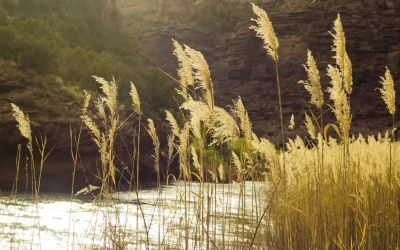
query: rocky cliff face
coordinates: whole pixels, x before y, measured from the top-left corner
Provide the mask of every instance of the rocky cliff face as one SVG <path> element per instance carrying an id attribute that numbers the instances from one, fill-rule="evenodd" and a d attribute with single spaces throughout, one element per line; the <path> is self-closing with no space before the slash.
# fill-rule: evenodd
<path id="1" fill-rule="evenodd" d="M 279 51 L 279 77 L 281 82 L 283 102 L 283 111 L 285 126 L 289 125 L 290 117 L 293 113 L 297 124 L 292 134 L 307 136 L 304 124 L 304 113 L 307 109 L 305 104 L 309 102 L 309 94 L 296 82 L 307 78 L 302 64 L 306 63 L 306 54 L 307 48 L 312 51 L 321 73 L 323 92 L 330 84 L 326 72 L 327 64 L 334 64 L 332 49 L 332 36 L 327 32 L 332 30 L 333 22 L 340 13 L 346 36 L 347 50 L 353 65 L 353 92 L 351 96 L 352 132 L 367 135 L 385 131 L 391 127 L 391 118 L 376 88 L 380 87 L 379 77 L 383 75 L 387 65 L 397 83 L 399 78 L 400 58 L 400 5 L 393 1 L 356 1 L 349 5 L 333 5 L 333 1 L 310 1 L 309 7 L 303 5 L 297 9 L 301 1 L 289 0 L 285 1 L 268 1 L 260 6 L 267 10 L 280 44 Z M 241 96 L 253 123 L 254 131 L 260 136 L 264 136 L 274 142 L 279 141 L 279 120 L 275 65 L 263 48 L 261 40 L 255 37 L 254 31 L 250 30 L 252 14 L 248 3 L 235 10 L 241 18 L 233 32 L 225 33 L 196 28 L 187 23 L 182 23 L 163 27 L 156 31 L 141 30 L 141 52 L 155 64 L 170 73 L 175 74 L 176 60 L 172 53 L 172 38 L 202 52 L 209 63 L 214 84 L 217 105 L 224 107 L 232 103 L 232 99 Z M 324 105 L 324 122 L 334 122 L 335 120 L 327 105 Z M 134 2 L 125 1 L 126 9 L 133 8 Z M 332 104 L 329 97 L 325 92 L 325 103 Z M 285 12 L 285 8 L 292 11 Z M 400 90 L 397 84 L 396 91 Z"/>

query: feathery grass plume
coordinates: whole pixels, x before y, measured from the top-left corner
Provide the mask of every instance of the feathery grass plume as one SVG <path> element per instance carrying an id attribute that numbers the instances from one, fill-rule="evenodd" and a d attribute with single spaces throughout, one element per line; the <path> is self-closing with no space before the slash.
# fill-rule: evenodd
<path id="1" fill-rule="evenodd" d="M 200 163 L 199 162 L 198 156 L 196 151 L 194 147 L 192 146 L 191 145 L 191 150 L 193 162 L 193 164 L 195 168 L 199 174 L 200 178 L 202 176 L 203 170 L 203 169 Z"/>
<path id="2" fill-rule="evenodd" d="M 307 130 L 312 139 L 317 139 L 316 134 L 316 130 L 314 124 L 312 120 L 307 114 L 307 112 L 305 112 L 305 118 L 306 120 L 305 125 L 306 123 Z"/>
<path id="3" fill-rule="evenodd" d="M 187 179 L 190 179 L 190 173 L 189 169 L 187 165 L 187 151 L 189 140 L 189 131 L 190 133 L 189 127 L 190 127 L 189 123 L 185 123 L 185 125 L 183 129 L 182 128 L 178 136 L 180 142 L 179 145 L 178 152 L 179 154 L 180 170 L 183 172 Z"/>
<path id="4" fill-rule="evenodd" d="M 180 107 L 181 108 L 189 111 L 193 119 L 198 119 L 205 122 L 211 120 L 211 116 L 212 114 L 211 110 L 207 104 L 201 101 L 199 101 L 193 100 L 190 96 L 188 100 L 188 101 L 182 104 Z"/>
<path id="5" fill-rule="evenodd" d="M 114 145 L 115 137 L 115 136 L 117 132 L 117 126 L 119 121 L 118 117 L 110 117 L 110 126 L 108 132 L 108 136 L 109 144 L 110 146 Z"/>
<path id="6" fill-rule="evenodd" d="M 22 136 L 29 140 L 27 146 L 30 151 L 32 151 L 32 137 L 31 133 L 30 120 L 28 116 L 29 115 L 25 115 L 18 106 L 13 103 L 10 103 L 11 107 L 12 107 L 13 115 L 18 124 L 17 127 L 19 130 Z"/>
<path id="7" fill-rule="evenodd" d="M 307 80 L 302 80 L 297 83 L 302 84 L 304 84 L 305 89 L 311 94 L 311 98 L 310 103 L 314 104 L 316 107 L 320 109 L 324 103 L 322 89 L 321 91 L 320 79 L 320 75 L 315 61 L 310 50 L 307 50 L 307 63 L 303 66 L 305 69 L 307 73 Z"/>
<path id="8" fill-rule="evenodd" d="M 179 65 L 178 68 L 179 83 L 181 88 L 180 90 L 177 89 L 178 94 L 179 94 L 183 97 L 186 102 L 188 98 L 188 94 L 187 90 L 188 86 L 194 85 L 194 81 L 192 69 L 190 61 L 183 48 L 177 41 L 173 39 L 173 44 L 175 48 L 173 53 L 177 57 Z"/>
<path id="9" fill-rule="evenodd" d="M 189 123 L 193 133 L 198 140 L 201 141 L 203 136 L 201 132 L 201 122 L 203 122 L 206 127 L 211 128 L 212 128 L 212 112 L 208 105 L 205 103 L 201 101 L 196 101 L 189 97 L 188 101 L 182 104 L 180 108 L 187 110 L 190 112 L 190 118 Z"/>
<path id="10" fill-rule="evenodd" d="M 149 118 L 148 121 L 148 130 L 147 130 L 149 134 L 152 139 L 155 153 L 155 155 L 153 156 L 155 160 L 154 165 L 155 171 L 158 172 L 159 170 L 159 158 L 160 146 L 160 142 L 156 132 L 156 128 L 155 128 L 153 120 Z"/>
<path id="11" fill-rule="evenodd" d="M 200 127 L 202 121 L 206 127 L 210 129 L 213 140 L 209 145 L 216 144 L 220 144 L 229 141 L 233 140 L 239 136 L 239 130 L 233 117 L 224 109 L 219 107 L 215 107 L 212 111 L 207 104 L 201 101 L 196 101 L 189 97 L 188 101 L 182 104 L 180 108 L 190 111 L 190 126 L 194 135 L 198 140 L 202 140 L 201 128 Z"/>
<path id="12" fill-rule="evenodd" d="M 142 113 L 141 112 L 141 106 L 139 96 L 137 90 L 135 86 L 131 81 L 130 83 L 131 87 L 130 91 L 130 95 L 132 99 L 134 112 L 136 112 L 138 114 Z"/>
<path id="13" fill-rule="evenodd" d="M 275 146 L 268 140 L 264 138 L 258 139 L 258 138 L 253 132 L 252 141 L 251 139 L 252 148 L 257 152 L 264 155 L 265 158 L 271 162 L 277 155 Z"/>
<path id="14" fill-rule="evenodd" d="M 225 179 L 225 173 L 224 168 L 222 164 L 220 164 L 218 168 L 219 177 L 221 181 L 224 181 Z"/>
<path id="15" fill-rule="evenodd" d="M 382 84 L 382 88 L 378 88 L 382 96 L 382 98 L 387 106 L 389 112 L 393 117 L 395 113 L 395 95 L 394 82 L 391 74 L 389 69 L 386 67 L 385 77 L 381 77 L 381 79 L 380 83 Z"/>
<path id="16" fill-rule="evenodd" d="M 352 78 L 352 64 L 348 55 L 346 51 L 345 55 L 344 64 L 343 74 L 344 82 L 344 87 L 347 94 L 351 94 L 352 90 L 352 83 L 353 85 Z"/>
<path id="17" fill-rule="evenodd" d="M 224 109 L 219 107 L 215 107 L 213 111 L 211 119 L 212 127 L 211 129 L 213 140 L 210 145 L 215 144 L 221 144 L 225 142 L 234 140 L 239 138 L 239 129 L 234 118 Z"/>
<path id="18" fill-rule="evenodd" d="M 242 168 L 243 170 L 242 164 L 239 158 L 235 152 L 233 150 L 232 153 L 232 162 L 236 168 L 236 173 L 237 171 L 238 177 L 242 172 Z"/>
<path id="19" fill-rule="evenodd" d="M 176 120 L 172 114 L 167 110 L 166 111 L 166 121 L 168 121 L 171 127 L 172 136 L 174 139 L 175 135 L 177 137 L 179 137 L 180 132 L 180 128 L 177 121 Z"/>
<path id="20" fill-rule="evenodd" d="M 111 173 L 112 175 L 112 172 L 110 172 L 110 168 L 107 169 L 107 164 L 109 161 L 110 156 L 108 150 L 107 150 L 108 148 L 106 136 L 103 132 L 101 132 L 100 137 L 99 146 L 98 148 L 100 153 L 100 157 L 103 169 L 101 170 L 105 171 L 103 173 L 104 176 L 107 172 L 107 175 Z M 94 139 L 95 143 L 97 141 L 92 137 Z M 102 180 L 105 181 L 105 179 Z"/>
<path id="21" fill-rule="evenodd" d="M 174 136 L 168 135 L 167 146 L 168 146 L 167 149 L 168 151 L 167 152 L 168 162 L 171 162 L 174 152 Z"/>
<path id="22" fill-rule="evenodd" d="M 84 91 L 84 104 L 82 110 L 82 114 L 85 114 L 87 112 L 87 108 L 88 108 L 91 96 L 90 93 L 88 93 L 85 89 Z"/>
<path id="23" fill-rule="evenodd" d="M 101 143 L 100 145 L 101 137 L 101 133 L 99 129 L 93 120 L 87 115 L 82 115 L 81 118 L 86 127 L 89 129 L 89 133 L 91 134 L 94 141 L 99 148 L 101 148 Z"/>
<path id="24" fill-rule="evenodd" d="M 106 117 L 106 115 L 104 105 L 106 101 L 106 98 L 105 98 L 101 96 L 99 96 L 96 101 L 94 101 L 95 106 L 98 112 L 100 118 L 105 119 Z"/>
<path id="25" fill-rule="evenodd" d="M 327 91 L 330 95 L 330 99 L 334 101 L 333 111 L 338 122 L 341 132 L 345 139 L 348 138 L 348 134 L 350 130 L 351 118 L 350 109 L 350 105 L 347 98 L 345 91 L 342 85 L 342 78 L 341 73 L 338 68 L 328 65 L 328 75 L 331 79 L 331 83 L 332 87 L 328 88 Z"/>
<path id="26" fill-rule="evenodd" d="M 191 66 L 194 71 L 194 78 L 198 81 L 202 94 L 204 100 L 212 111 L 214 104 L 214 94 L 213 85 L 210 74 L 209 67 L 204 57 L 201 52 L 195 50 L 184 44 L 185 48 L 185 51 L 188 56 Z"/>
<path id="27" fill-rule="evenodd" d="M 339 67 L 343 75 L 344 88 L 348 95 L 352 92 L 352 65 L 350 60 L 346 51 L 345 42 L 345 36 L 341 21 L 340 14 L 338 14 L 337 18 L 334 22 L 334 32 L 329 32 L 334 39 L 334 43 L 332 47 L 332 51 L 336 53 L 333 57 L 336 61 L 336 63 Z"/>
<path id="28" fill-rule="evenodd" d="M 345 48 L 345 37 L 344 32 L 341 21 L 340 14 L 339 15 L 338 13 L 337 18 L 334 22 L 334 33 L 332 32 L 328 32 L 331 34 L 334 39 L 334 43 L 332 47 L 332 51 L 336 54 L 332 57 L 336 60 L 336 64 L 339 66 L 340 70 L 344 68 L 344 64 L 345 54 L 346 53 Z"/>
<path id="29" fill-rule="evenodd" d="M 191 117 L 190 122 L 190 126 L 193 134 L 198 141 L 203 141 L 203 136 L 201 132 L 201 120 L 195 117 Z"/>
<path id="30" fill-rule="evenodd" d="M 239 96 L 238 98 L 234 103 L 233 111 L 236 116 L 240 119 L 240 127 L 246 139 L 251 140 L 252 136 L 252 126 L 249 118 L 248 113 L 243 104 L 241 97 Z"/>
<path id="31" fill-rule="evenodd" d="M 294 129 L 295 123 L 294 118 L 294 114 L 292 114 L 291 117 L 290 121 L 290 125 L 287 127 L 290 129 Z"/>
<path id="32" fill-rule="evenodd" d="M 105 95 L 104 102 L 106 103 L 111 114 L 110 116 L 113 117 L 116 115 L 115 113 L 117 105 L 117 86 L 114 78 L 113 76 L 112 81 L 108 81 L 103 78 L 95 76 L 91 76 L 98 82 L 102 85 L 100 87 Z"/>
<path id="33" fill-rule="evenodd" d="M 267 51 L 267 52 L 276 62 L 278 59 L 278 50 L 279 44 L 275 34 L 274 29 L 270 20 L 267 14 L 264 10 L 260 8 L 256 5 L 252 3 L 252 7 L 253 11 L 258 17 L 257 19 L 251 19 L 251 20 L 256 22 L 257 26 L 251 26 L 250 29 L 252 29 L 256 32 L 256 36 L 261 38 L 264 42 L 264 47 Z"/>

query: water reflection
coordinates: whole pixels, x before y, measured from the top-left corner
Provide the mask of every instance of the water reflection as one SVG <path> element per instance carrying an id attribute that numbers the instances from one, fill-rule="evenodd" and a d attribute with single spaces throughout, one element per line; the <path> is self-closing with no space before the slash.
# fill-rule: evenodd
<path id="1" fill-rule="evenodd" d="M 70 196 L 54 194 L 41 194 L 38 205 L 29 196 L 21 195 L 14 197 L 4 196 L 0 197 L 0 248 L 5 249 L 138 249 L 146 249 L 146 245 L 151 249 L 186 249 L 206 249 L 207 244 L 212 247 L 215 243 L 219 249 L 242 248 L 249 243 L 265 206 L 265 183 L 247 182 L 243 185 L 225 184 L 209 185 L 196 183 L 178 184 L 162 187 L 161 192 L 155 188 L 140 191 L 138 195 L 141 202 L 141 208 L 136 205 L 136 193 L 119 192 L 113 196 L 114 201 L 110 204 L 93 204 L 92 202 L 75 199 L 70 200 Z M 260 245 L 257 249 L 263 249 Z"/>

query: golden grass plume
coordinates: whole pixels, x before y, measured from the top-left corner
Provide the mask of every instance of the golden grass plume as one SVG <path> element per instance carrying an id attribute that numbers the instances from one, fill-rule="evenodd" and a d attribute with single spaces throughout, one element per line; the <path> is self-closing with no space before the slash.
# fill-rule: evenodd
<path id="1" fill-rule="evenodd" d="M 131 87 L 130 90 L 130 95 L 132 99 L 133 107 L 135 113 L 140 114 L 141 114 L 141 105 L 139 96 L 136 88 L 134 84 L 135 83 L 130 82 Z"/>
<path id="2" fill-rule="evenodd" d="M 350 109 L 350 105 L 346 94 L 342 84 L 342 75 L 339 69 L 328 64 L 328 75 L 331 79 L 331 83 L 332 87 L 328 88 L 328 93 L 330 93 L 330 99 L 334 101 L 333 111 L 337 120 L 339 124 L 342 135 L 346 139 L 350 130 L 351 118 Z"/>
<path id="3" fill-rule="evenodd" d="M 381 79 L 380 83 L 382 84 L 382 88 L 378 88 L 381 93 L 382 98 L 387 106 L 389 112 L 393 117 L 395 113 L 395 95 L 394 82 L 391 74 L 389 69 L 386 66 L 386 69 L 384 77 L 381 77 Z"/>
<path id="4" fill-rule="evenodd" d="M 305 114 L 305 121 L 306 119 L 305 123 L 307 128 L 307 130 L 309 134 L 312 139 L 317 139 L 316 132 L 316 130 L 313 122 L 310 116 L 309 117 L 306 111 Z"/>
<path id="5" fill-rule="evenodd" d="M 181 45 L 175 40 L 173 40 L 174 50 L 173 54 L 177 57 L 178 61 L 178 70 L 179 82 L 181 89 L 179 90 L 177 89 L 178 94 L 179 94 L 183 97 L 186 102 L 188 98 L 188 94 L 187 90 L 188 86 L 194 85 L 194 81 L 192 68 L 191 63 L 185 51 Z"/>
<path id="6" fill-rule="evenodd" d="M 294 114 L 292 114 L 291 117 L 288 128 L 290 129 L 294 129 L 295 125 Z"/>
<path id="7" fill-rule="evenodd" d="M 242 131 L 246 139 L 251 140 L 252 136 L 252 126 L 249 118 L 248 113 L 244 106 L 244 105 L 240 96 L 239 96 L 237 100 L 235 102 L 234 100 L 233 113 L 239 118 L 240 122 L 240 128 Z"/>
<path id="8" fill-rule="evenodd" d="M 300 84 L 304 84 L 305 89 L 311 94 L 311 98 L 310 103 L 314 104 L 316 107 L 320 109 L 324 103 L 322 89 L 321 91 L 320 79 L 320 75 L 314 58 L 310 50 L 307 50 L 307 64 L 303 65 L 307 73 L 307 80 L 303 80 L 299 81 Z"/>
<path id="9" fill-rule="evenodd" d="M 210 109 L 213 109 L 214 103 L 213 82 L 212 82 L 208 64 L 207 63 L 202 53 L 189 47 L 185 45 L 185 51 L 188 56 L 191 66 L 194 71 L 194 76 L 198 83 L 198 85 L 202 93 L 204 101 L 206 102 Z"/>
<path id="10" fill-rule="evenodd" d="M 252 29 L 256 32 L 256 36 L 261 38 L 264 42 L 264 47 L 267 51 L 267 52 L 276 62 L 278 59 L 278 50 L 279 44 L 275 34 L 274 29 L 270 20 L 267 14 L 264 10 L 260 8 L 256 5 L 252 3 L 252 8 L 254 13 L 258 16 L 257 19 L 253 19 L 251 20 L 256 22 L 257 26 L 251 26 L 250 29 Z"/>
<path id="11" fill-rule="evenodd" d="M 159 172 L 159 163 L 160 143 L 159 139 L 157 135 L 155 125 L 154 127 L 154 122 L 153 120 L 149 118 L 148 121 L 148 128 L 147 130 L 151 138 L 152 138 L 154 149 L 155 154 L 153 155 L 155 162 L 154 160 L 154 165 L 155 171 Z"/>
<path id="12" fill-rule="evenodd" d="M 332 50 L 336 54 L 332 57 L 336 60 L 336 64 L 339 68 L 342 73 L 343 79 L 344 88 L 347 94 L 350 94 L 352 91 L 352 65 L 348 55 L 346 51 L 345 39 L 345 35 L 341 20 L 340 15 L 338 13 L 337 18 L 334 22 L 334 32 L 328 32 L 333 36 L 334 40 L 333 43 Z"/>
<path id="13" fill-rule="evenodd" d="M 12 107 L 13 115 L 18 124 L 17 123 L 17 128 L 18 128 L 22 136 L 29 140 L 27 146 L 29 150 L 32 150 L 32 137 L 31 132 L 30 121 L 29 116 L 24 114 L 22 110 L 16 105 L 14 103 L 10 103 L 11 107 Z"/>

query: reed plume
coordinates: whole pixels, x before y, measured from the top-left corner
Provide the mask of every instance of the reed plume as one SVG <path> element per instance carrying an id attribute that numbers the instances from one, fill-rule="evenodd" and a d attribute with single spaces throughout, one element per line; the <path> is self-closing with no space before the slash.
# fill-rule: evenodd
<path id="1" fill-rule="evenodd" d="M 348 134 L 350 130 L 351 118 L 350 109 L 350 105 L 345 91 L 343 88 L 342 79 L 342 75 L 339 69 L 328 64 L 328 75 L 331 79 L 331 83 L 332 87 L 328 88 L 328 93 L 330 93 L 330 99 L 334 101 L 333 111 L 337 120 L 339 124 L 342 135 L 344 139 L 348 138 Z"/>
<path id="2" fill-rule="evenodd" d="M 85 114 L 87 112 L 87 108 L 88 108 L 91 96 L 90 93 L 88 93 L 85 89 L 84 91 L 84 104 L 82 108 L 82 114 Z"/>
<path id="3" fill-rule="evenodd" d="M 345 40 L 345 35 L 341 21 L 340 15 L 338 13 L 337 18 L 334 22 L 334 32 L 329 32 L 332 36 L 334 38 L 333 42 L 332 51 L 335 52 L 333 57 L 336 61 L 336 64 L 339 68 L 342 74 L 343 80 L 344 88 L 347 94 L 351 94 L 352 90 L 352 65 L 348 55 L 346 51 Z"/>
<path id="4" fill-rule="evenodd" d="M 240 96 L 239 96 L 237 100 L 235 102 L 234 100 L 233 113 L 239 118 L 240 122 L 240 128 L 242 131 L 246 139 L 250 141 L 252 137 L 252 126 L 249 118 L 248 113 L 244 106 L 244 105 Z"/>
<path id="5" fill-rule="evenodd" d="M 233 141 L 239 138 L 239 129 L 233 117 L 224 109 L 219 107 L 215 107 L 213 111 L 211 124 L 211 131 L 213 139 L 212 144 L 216 144 L 218 145 L 229 141 Z"/>
<path id="6" fill-rule="evenodd" d="M 101 148 L 100 142 L 101 140 L 101 133 L 99 129 L 95 123 L 92 118 L 90 118 L 87 114 L 86 116 L 85 114 L 81 116 L 82 121 L 88 129 L 89 133 L 91 134 L 94 141 L 98 147 L 99 148 Z"/>
<path id="7" fill-rule="evenodd" d="M 203 137 L 201 125 L 201 120 L 199 119 L 191 118 L 190 123 L 190 127 L 193 134 L 198 141 L 201 142 L 203 141 Z"/>
<path id="8" fill-rule="evenodd" d="M 168 135 L 167 146 L 167 154 L 168 162 L 170 163 L 173 157 L 174 153 L 174 137 L 170 135 Z"/>
<path id="9" fill-rule="evenodd" d="M 295 124 L 294 115 L 293 113 L 291 116 L 290 123 L 288 127 L 290 129 L 294 129 Z"/>
<path id="10" fill-rule="evenodd" d="M 196 101 L 189 97 L 188 101 L 187 101 L 181 105 L 181 108 L 190 111 L 190 118 L 189 123 L 193 133 L 197 139 L 201 140 L 203 136 L 201 132 L 200 124 L 203 122 L 205 127 L 207 128 L 213 138 L 213 139 L 210 145 L 215 144 L 221 144 L 225 142 L 234 140 L 234 139 L 238 138 L 239 130 L 233 117 L 224 109 L 219 107 L 215 107 L 212 109 L 204 102 L 200 101 Z M 167 117 L 171 124 L 171 125 L 175 122 L 171 122 L 172 119 Z"/>
<path id="11" fill-rule="evenodd" d="M 339 15 L 338 13 L 337 18 L 334 22 L 334 27 L 333 25 L 334 32 L 328 32 L 331 34 L 333 38 L 333 42 L 332 51 L 335 53 L 333 57 L 336 61 L 336 65 L 338 65 L 340 69 L 344 69 L 344 60 L 346 52 L 345 47 L 345 36 L 341 21 L 340 14 Z"/>
<path id="12" fill-rule="evenodd" d="M 154 149 L 155 154 L 153 155 L 154 161 L 154 167 L 156 172 L 159 172 L 159 163 L 160 143 L 159 139 L 157 135 L 155 125 L 154 127 L 154 122 L 153 120 L 149 118 L 148 121 L 148 132 L 151 138 L 152 138 Z"/>
<path id="13" fill-rule="evenodd" d="M 310 50 L 307 50 L 307 63 L 303 66 L 305 69 L 307 73 L 307 80 L 302 80 L 297 83 L 302 84 L 304 84 L 305 89 L 311 94 L 311 98 L 310 103 L 315 105 L 320 110 L 324 102 L 323 98 L 323 94 L 321 89 L 320 80 L 320 75 L 315 61 Z"/>
<path id="14" fill-rule="evenodd" d="M 180 132 L 178 136 L 179 140 L 178 152 L 179 156 L 180 169 L 186 178 L 186 180 L 190 180 L 190 173 L 189 168 L 187 164 L 187 150 L 189 141 L 190 131 L 190 126 L 187 122 L 184 127 Z"/>
<path id="15" fill-rule="evenodd" d="M 200 177 L 200 179 L 203 173 L 203 168 L 199 161 L 197 153 L 194 147 L 192 145 L 191 148 L 191 152 L 192 156 L 193 164 L 195 168 L 198 172 Z M 201 179 L 200 181 L 202 181 Z"/>
<path id="16" fill-rule="evenodd" d="M 107 195 L 109 188 L 108 178 L 110 177 L 114 186 L 116 183 L 115 176 L 114 153 L 113 149 L 118 127 L 119 119 L 117 112 L 117 87 L 114 77 L 110 82 L 101 77 L 93 76 L 94 79 L 99 83 L 104 95 L 100 95 L 94 103 L 98 114 L 103 120 L 105 131 L 100 131 L 94 120 L 87 113 L 83 113 L 81 117 L 83 124 L 88 128 L 93 140 L 98 148 L 102 165 L 103 177 L 102 194 Z M 84 101 L 84 107 L 83 111 L 87 110 L 87 106 L 89 96 L 87 96 Z"/>
<path id="17" fill-rule="evenodd" d="M 25 115 L 19 107 L 13 103 L 10 103 L 11 107 L 12 107 L 13 115 L 18 124 L 17 123 L 17 128 L 18 128 L 22 136 L 29 140 L 27 146 L 30 151 L 32 151 L 32 137 L 31 133 L 30 120 L 28 115 Z"/>
<path id="18" fill-rule="evenodd" d="M 277 155 L 277 154 L 275 146 L 268 140 L 264 138 L 259 139 L 255 134 L 253 134 L 251 143 L 253 150 L 254 150 L 259 153 L 263 154 L 266 159 L 272 162 Z"/>
<path id="19" fill-rule="evenodd" d="M 267 13 L 262 9 L 252 3 L 253 12 L 259 17 L 256 19 L 252 19 L 259 26 L 251 26 L 250 29 L 252 29 L 256 32 L 256 36 L 260 37 L 264 43 L 264 47 L 269 55 L 272 57 L 275 62 L 275 66 L 276 76 L 278 95 L 279 113 L 281 129 L 281 133 L 282 145 L 286 144 L 285 143 L 285 138 L 283 118 L 283 114 L 281 94 L 281 89 L 279 76 L 278 63 L 278 50 L 279 44 L 276 36 L 271 22 L 268 17 Z M 283 153 L 283 167 L 285 170 L 285 156 Z"/>
<path id="20" fill-rule="evenodd" d="M 261 38 L 262 39 L 264 43 L 264 47 L 267 51 L 268 54 L 272 57 L 274 61 L 278 61 L 278 50 L 279 44 L 275 34 L 274 29 L 270 20 L 267 14 L 264 10 L 260 8 L 256 5 L 252 3 L 252 7 L 253 11 L 258 17 L 257 19 L 251 19 L 251 20 L 256 22 L 257 26 L 251 26 L 250 29 L 252 29 L 256 32 L 256 36 Z"/>
<path id="21" fill-rule="evenodd" d="M 105 105 L 105 98 L 100 96 L 100 98 L 99 96 L 95 102 L 94 100 L 94 104 L 97 110 L 98 114 L 100 118 L 105 119 L 107 118 L 104 103 Z"/>
<path id="22" fill-rule="evenodd" d="M 135 113 L 140 114 L 141 114 L 141 105 L 139 96 L 136 88 L 133 82 L 130 83 L 131 87 L 130 90 L 130 94 L 132 101 L 133 108 Z"/>
<path id="23" fill-rule="evenodd" d="M 110 117 L 114 118 L 116 116 L 117 102 L 117 86 L 114 78 L 113 76 L 112 81 L 108 81 L 103 78 L 95 76 L 92 77 L 101 85 L 100 87 L 105 95 L 105 96 L 106 97 L 102 98 L 106 104 L 110 112 Z"/>
<path id="24" fill-rule="evenodd" d="M 208 105 L 207 103 L 200 101 L 193 100 L 190 96 L 188 100 L 188 101 L 182 104 L 180 107 L 181 108 L 189 111 L 191 115 L 191 119 L 203 121 L 209 123 L 211 120 L 212 114 L 212 110 Z"/>
<path id="25" fill-rule="evenodd" d="M 348 55 L 346 51 L 345 55 L 343 73 L 344 83 L 344 87 L 347 94 L 350 95 L 352 91 L 352 86 L 353 82 L 352 81 L 352 64 Z"/>
<path id="26" fill-rule="evenodd" d="M 176 120 L 172 114 L 167 110 L 166 111 L 166 119 L 169 123 L 171 127 L 172 137 L 174 138 L 175 136 L 178 137 L 180 133 L 180 128 L 177 121 Z"/>
<path id="27" fill-rule="evenodd" d="M 179 94 L 183 97 L 186 102 L 188 98 L 188 86 L 190 86 L 194 85 L 194 81 L 192 68 L 191 63 L 185 51 L 181 45 L 175 40 L 173 40 L 174 50 L 173 54 L 177 57 L 178 61 L 178 68 L 177 73 L 178 71 L 180 89 L 181 90 L 177 89 L 178 94 Z"/>
<path id="28" fill-rule="evenodd" d="M 381 77 L 381 79 L 380 83 L 382 84 L 382 88 L 379 88 L 382 98 L 387 106 L 389 112 L 393 117 L 395 113 L 395 95 L 394 82 L 391 74 L 389 69 L 386 66 L 386 69 L 384 77 Z"/>
<path id="29" fill-rule="evenodd" d="M 191 66 L 194 71 L 194 77 L 197 81 L 200 89 L 202 93 L 203 98 L 211 111 L 214 106 L 214 97 L 213 82 L 212 82 L 208 64 L 207 63 L 202 53 L 191 48 L 185 45 L 185 51 L 188 56 Z"/>
<path id="30" fill-rule="evenodd" d="M 316 138 L 317 140 L 316 131 L 316 130 L 313 122 L 311 118 L 310 119 L 310 115 L 309 117 L 306 111 L 305 113 L 305 117 L 306 121 L 305 123 L 307 128 L 307 130 L 311 138 L 315 140 Z"/>

